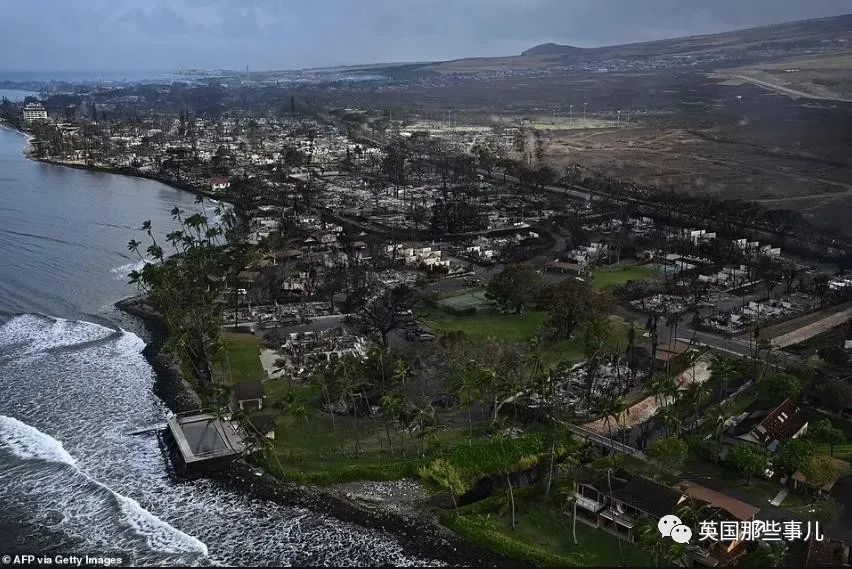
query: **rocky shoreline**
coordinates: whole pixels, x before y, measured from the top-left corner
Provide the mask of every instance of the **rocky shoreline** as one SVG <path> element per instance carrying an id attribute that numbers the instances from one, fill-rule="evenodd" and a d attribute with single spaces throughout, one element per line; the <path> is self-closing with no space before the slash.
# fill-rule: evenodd
<path id="1" fill-rule="evenodd" d="M 81 170 L 112 174 L 152 180 L 182 191 L 186 191 L 203 197 L 209 199 L 219 201 L 226 201 L 222 197 L 201 189 L 191 184 L 176 181 L 152 174 L 147 174 L 139 171 L 131 167 L 111 167 L 92 165 L 53 159 L 49 158 L 38 158 L 28 153 L 27 156 L 34 161 Z"/>
<path id="2" fill-rule="evenodd" d="M 324 488 L 286 483 L 243 461 L 236 461 L 225 471 L 210 477 L 228 489 L 247 493 L 253 498 L 272 501 L 287 506 L 304 508 L 333 517 L 345 523 L 351 523 L 394 534 L 407 554 L 451 565 L 468 566 L 515 566 L 519 564 L 483 548 L 467 543 L 439 523 L 436 513 L 429 505 L 428 497 L 421 486 L 414 480 L 386 482 L 356 482 Z M 116 302 L 115 309 L 138 320 L 144 328 L 147 338 L 143 355 L 155 371 L 154 392 L 172 412 L 182 412 L 200 408 L 201 402 L 175 364 L 161 351 L 169 333 L 161 321 L 142 296 Z"/>

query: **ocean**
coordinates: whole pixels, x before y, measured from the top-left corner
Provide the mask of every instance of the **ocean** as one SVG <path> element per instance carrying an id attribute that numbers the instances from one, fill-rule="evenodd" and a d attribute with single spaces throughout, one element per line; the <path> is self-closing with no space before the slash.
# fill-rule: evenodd
<path id="1" fill-rule="evenodd" d="M 176 206 L 192 212 L 195 196 L 152 181 L 31 162 L 22 155 L 27 140 L 16 132 L 0 129 L 0 368 L 0 554 L 15 553 L 118 556 L 131 565 L 411 565 L 431 563 L 407 554 L 393 535 L 336 519 L 322 513 L 261 500 L 211 480 L 177 481 L 171 476 L 155 433 L 150 428 L 163 423 L 167 407 L 153 392 L 155 373 L 142 354 L 144 340 L 121 325 L 112 303 L 136 292 L 126 282 L 126 273 L 140 262 L 125 247 L 130 239 L 145 240 L 139 225 L 148 218 L 159 236 L 175 228 L 169 211 Z"/>

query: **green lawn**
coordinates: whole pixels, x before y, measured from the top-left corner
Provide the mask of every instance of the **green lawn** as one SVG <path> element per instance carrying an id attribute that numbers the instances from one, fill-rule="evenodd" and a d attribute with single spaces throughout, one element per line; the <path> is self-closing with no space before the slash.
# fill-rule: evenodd
<path id="1" fill-rule="evenodd" d="M 699 458 L 690 458 L 687 462 L 685 469 L 700 484 L 702 479 L 724 482 L 725 487 L 735 488 L 742 494 L 735 497 L 759 507 L 773 499 L 784 487 L 778 483 L 767 480 L 759 476 L 753 476 L 750 485 L 747 479 L 738 472 L 728 467 L 724 464 L 715 464 Z M 782 505 L 786 507 L 788 499 L 793 503 L 798 501 L 798 497 L 791 493 Z"/>
<path id="2" fill-rule="evenodd" d="M 435 333 L 462 332 L 473 341 L 483 341 L 490 337 L 509 342 L 526 342 L 536 336 L 542 335 L 546 332 L 545 325 L 548 319 L 548 313 L 543 311 L 532 311 L 519 314 L 499 312 L 495 310 L 482 311 L 472 315 L 454 315 L 440 309 L 430 309 L 420 314 L 422 319 Z M 543 352 L 546 359 L 551 363 L 562 361 L 577 362 L 582 360 L 584 348 L 583 333 L 582 328 L 570 339 L 543 343 Z M 610 347 L 622 351 L 626 348 L 629 325 L 621 317 L 610 316 L 611 332 Z"/>
<path id="3" fill-rule="evenodd" d="M 633 265 L 629 266 L 615 265 L 617 266 L 598 268 L 593 270 L 591 283 L 595 288 L 604 289 L 611 288 L 625 283 L 631 280 L 648 280 L 657 278 L 660 275 L 650 267 Z"/>
<path id="4" fill-rule="evenodd" d="M 406 437 L 401 446 L 398 435 L 392 432 L 390 449 L 384 429 L 377 426 L 368 417 L 359 417 L 357 433 L 354 418 L 347 416 L 337 416 L 332 419 L 331 415 L 323 412 L 315 404 L 320 392 L 315 387 L 296 384 L 291 387 L 285 379 L 266 381 L 267 408 L 275 413 L 276 427 L 273 455 L 267 457 L 267 466 L 274 472 L 286 478 L 305 482 L 330 483 L 361 479 L 393 479 L 411 475 L 422 462 L 414 451 L 418 441 Z M 457 438 L 459 433 L 440 433 L 447 438 Z M 356 437 L 361 447 L 356 458 L 355 452 Z"/>
<path id="5" fill-rule="evenodd" d="M 852 442 L 840 445 L 834 445 L 834 457 L 848 462 L 852 461 Z M 814 445 L 818 454 L 830 455 L 831 451 L 830 445 L 821 443 Z"/>
<path id="6" fill-rule="evenodd" d="M 483 311 L 467 316 L 459 316 L 450 314 L 443 310 L 433 309 L 423 313 L 423 319 L 435 332 L 444 333 L 455 331 L 461 331 L 474 340 L 483 340 L 492 337 L 502 340 L 516 342 L 524 342 L 539 334 L 543 325 L 548 320 L 548 313 L 541 311 L 531 311 L 520 314 L 508 313 L 502 313 L 495 310 Z"/>
<path id="7" fill-rule="evenodd" d="M 315 402 L 320 392 L 314 387 L 295 384 L 292 388 L 285 380 L 273 380 L 266 383 L 267 405 L 276 415 L 275 455 L 267 457 L 267 466 L 274 472 L 291 480 L 323 484 L 362 479 L 385 480 L 417 475 L 417 469 L 442 455 L 455 466 L 468 485 L 504 466 L 503 457 L 507 454 L 512 461 L 546 451 L 545 446 L 538 436 L 532 435 L 506 441 L 503 447 L 497 439 L 483 439 L 475 424 L 473 444 L 469 444 L 467 425 L 445 427 L 421 441 L 417 435 L 401 434 L 394 428 L 390 428 L 390 439 L 382 421 L 373 421 L 367 417 L 359 417 L 357 431 L 353 416 L 332 416 L 319 410 Z M 356 439 L 360 446 L 356 458 Z M 421 444 L 426 454 L 421 455 Z"/>
<path id="8" fill-rule="evenodd" d="M 847 442 L 841 445 L 835 445 L 834 450 L 834 457 L 848 462 L 852 460 L 852 422 L 837 418 L 815 410 L 810 410 L 808 418 L 811 425 L 823 419 L 828 419 L 834 427 L 843 431 L 845 437 Z M 826 444 L 817 444 L 816 448 L 818 452 L 828 455 L 830 454 L 830 446 Z"/>
<path id="9" fill-rule="evenodd" d="M 219 371 L 227 382 L 236 383 L 251 380 L 263 380 L 267 377 L 262 367 L 259 356 L 259 351 L 263 343 L 262 339 L 252 334 L 242 334 L 230 332 L 225 332 L 224 337 L 227 354 L 229 369 Z"/>
<path id="10" fill-rule="evenodd" d="M 510 512 L 502 514 L 493 511 L 486 514 L 489 524 L 493 524 L 493 528 L 506 539 L 517 541 L 547 553 L 572 560 L 579 566 L 621 566 L 634 567 L 652 566 L 648 555 L 633 544 L 619 541 L 616 537 L 603 531 L 590 527 L 579 521 L 576 525 L 577 545 L 573 542 L 571 517 L 540 503 L 528 503 L 538 499 L 533 497 L 517 503 L 516 528 L 512 530 Z"/>

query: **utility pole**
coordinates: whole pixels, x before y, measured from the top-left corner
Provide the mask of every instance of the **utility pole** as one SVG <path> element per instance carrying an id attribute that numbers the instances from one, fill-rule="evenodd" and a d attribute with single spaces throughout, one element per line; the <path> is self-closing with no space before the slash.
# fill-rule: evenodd
<path id="1" fill-rule="evenodd" d="M 589 103 L 585 102 L 583 104 L 583 118 L 584 124 L 586 121 L 586 109 L 588 104 Z"/>
<path id="2" fill-rule="evenodd" d="M 570 104 L 569 107 L 569 125 L 572 125 L 573 123 L 573 104 Z"/>

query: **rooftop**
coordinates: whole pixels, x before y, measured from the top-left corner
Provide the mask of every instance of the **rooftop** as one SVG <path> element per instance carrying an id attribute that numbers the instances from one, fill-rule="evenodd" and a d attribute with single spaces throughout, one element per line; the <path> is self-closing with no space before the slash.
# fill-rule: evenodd
<path id="1" fill-rule="evenodd" d="M 738 424 L 732 430 L 733 436 L 750 438 L 762 445 L 768 447 L 776 441 L 784 441 L 796 435 L 807 424 L 807 417 L 800 407 L 791 399 L 787 399 L 770 411 L 762 410 L 753 410 Z"/>
<path id="2" fill-rule="evenodd" d="M 225 457 L 242 453 L 246 448 L 241 430 L 236 424 L 225 418 L 221 418 L 208 414 L 168 417 L 168 425 L 186 464 L 210 459 Z"/>
<path id="3" fill-rule="evenodd" d="M 721 509 L 727 512 L 737 520 L 744 521 L 752 519 L 761 509 L 731 497 L 723 493 L 716 491 L 693 482 L 685 481 L 681 481 L 674 487 L 683 491 L 686 496 L 707 504 L 712 507 Z"/>

